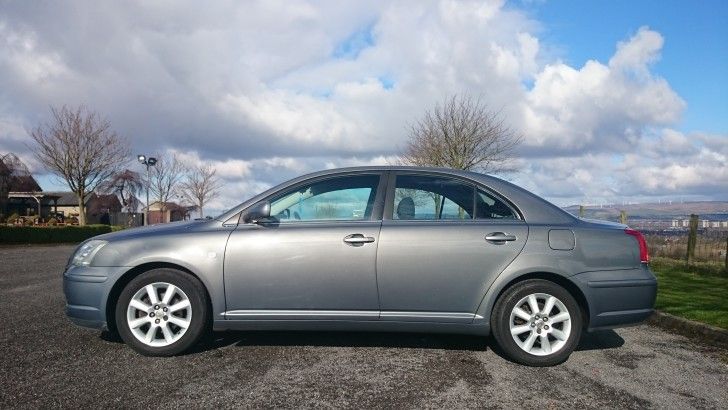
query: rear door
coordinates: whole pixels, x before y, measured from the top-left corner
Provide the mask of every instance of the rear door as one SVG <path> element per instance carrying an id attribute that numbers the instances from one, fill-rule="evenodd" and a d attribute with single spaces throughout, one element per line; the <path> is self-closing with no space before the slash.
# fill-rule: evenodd
<path id="1" fill-rule="evenodd" d="M 529 229 L 515 209 L 505 200 L 481 187 L 476 187 L 473 183 L 445 175 L 399 172 L 391 175 L 380 237 L 377 258 L 377 276 L 382 320 L 454 322 L 470 322 L 486 290 L 507 265 L 511 263 L 524 247 Z"/>

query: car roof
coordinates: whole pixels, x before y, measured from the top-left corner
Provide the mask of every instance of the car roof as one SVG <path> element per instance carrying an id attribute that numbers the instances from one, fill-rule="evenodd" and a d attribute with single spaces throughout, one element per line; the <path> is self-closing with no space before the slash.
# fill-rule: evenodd
<path id="1" fill-rule="evenodd" d="M 405 171 L 431 173 L 438 173 L 467 178 L 476 180 L 483 183 L 486 181 L 505 181 L 497 177 L 491 175 L 470 171 L 439 167 L 414 166 L 392 165 L 375 165 L 371 166 L 361 166 L 334 168 L 318 171 L 303 175 L 294 179 L 307 179 L 312 177 L 350 173 L 360 172 Z"/>
<path id="2" fill-rule="evenodd" d="M 373 165 L 327 169 L 305 174 L 273 187 L 247 201 L 222 215 L 229 217 L 273 193 L 309 179 L 325 176 L 351 173 L 366 172 L 401 171 L 417 172 L 448 175 L 467 179 L 484 186 L 503 196 L 513 203 L 520 211 L 526 221 L 532 223 L 566 224 L 575 222 L 576 218 L 542 198 L 512 183 L 497 177 L 472 171 L 459 170 L 448 168 L 413 166 L 391 165 Z"/>

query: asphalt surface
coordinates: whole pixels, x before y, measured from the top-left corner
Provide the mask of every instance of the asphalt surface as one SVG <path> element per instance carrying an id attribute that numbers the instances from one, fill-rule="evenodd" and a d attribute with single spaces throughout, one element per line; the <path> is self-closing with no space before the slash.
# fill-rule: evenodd
<path id="1" fill-rule="evenodd" d="M 37 246 L 33 247 L 0 247 L 0 408 L 92 407 L 199 407 L 436 408 L 606 408 L 728 408 L 728 356 L 725 351 L 647 325 L 586 335 L 578 349 L 565 364 L 551 368 L 530 368 L 511 363 L 494 352 L 488 338 L 442 335 L 366 333 L 242 332 L 216 334 L 214 341 L 184 356 L 169 358 L 146 358 L 98 332 L 73 326 L 65 317 L 60 272 L 73 247 L 69 246 Z"/>

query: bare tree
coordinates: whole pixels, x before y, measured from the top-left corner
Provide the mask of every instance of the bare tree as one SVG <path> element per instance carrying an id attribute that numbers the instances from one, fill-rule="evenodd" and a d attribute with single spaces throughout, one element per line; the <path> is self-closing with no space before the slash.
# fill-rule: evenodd
<path id="1" fill-rule="evenodd" d="M 130 152 L 127 141 L 119 136 L 112 130 L 109 122 L 98 114 L 81 106 L 75 109 L 64 106 L 60 108 L 51 107 L 52 120 L 28 132 L 36 143 L 33 149 L 36 158 L 50 171 L 64 180 L 77 197 L 79 210 L 79 225 L 86 225 L 86 211 L 84 206 L 87 196 L 102 182 L 118 171 L 123 164 L 127 162 Z"/>
<path id="2" fill-rule="evenodd" d="M 216 170 L 210 165 L 202 165 L 192 167 L 187 177 L 181 184 L 182 194 L 187 200 L 191 202 L 199 209 L 200 217 L 204 217 L 204 205 L 218 196 L 221 185 L 220 181 L 216 174 Z"/>
<path id="3" fill-rule="evenodd" d="M 164 212 L 170 199 L 178 194 L 181 187 L 181 183 L 186 172 L 184 164 L 178 158 L 176 154 L 170 157 L 158 156 L 156 166 L 150 167 L 149 188 L 160 205 L 160 210 Z"/>
<path id="4" fill-rule="evenodd" d="M 422 119 L 411 126 L 409 140 L 401 157 L 401 162 L 412 165 L 442 167 L 465 170 L 475 170 L 488 173 L 495 173 L 513 171 L 511 164 L 515 148 L 520 144 L 522 137 L 505 124 L 499 112 L 490 110 L 479 100 L 466 95 L 456 95 L 446 100 L 444 104 L 438 104 L 431 110 L 426 111 Z"/>

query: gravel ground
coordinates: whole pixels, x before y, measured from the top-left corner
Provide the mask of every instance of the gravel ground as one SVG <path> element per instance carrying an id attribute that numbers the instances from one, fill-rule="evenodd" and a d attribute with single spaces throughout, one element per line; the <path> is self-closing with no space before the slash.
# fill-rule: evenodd
<path id="1" fill-rule="evenodd" d="M 0 247 L 0 408 L 17 407 L 148 407 L 162 404 L 168 407 L 273 407 L 482 408 L 542 407 L 551 408 L 728 408 L 728 368 L 726 352 L 647 325 L 585 335 L 578 351 L 563 365 L 542 369 L 524 367 L 504 360 L 490 348 L 491 341 L 485 338 L 443 335 L 364 333 L 246 332 L 218 333 L 212 343 L 184 356 L 164 359 L 140 357 L 123 344 L 95 332 L 74 326 L 64 316 L 60 271 L 73 248 L 69 246 L 38 246 L 30 247 Z"/>

